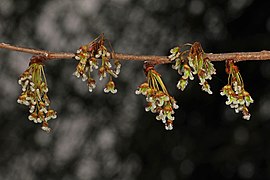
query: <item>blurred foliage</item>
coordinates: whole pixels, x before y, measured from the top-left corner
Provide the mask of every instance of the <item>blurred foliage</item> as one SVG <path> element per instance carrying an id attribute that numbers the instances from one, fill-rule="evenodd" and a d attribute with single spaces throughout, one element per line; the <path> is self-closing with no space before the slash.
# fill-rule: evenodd
<path id="1" fill-rule="evenodd" d="M 210 83 L 214 95 L 203 93 L 197 82 L 190 83 L 184 93 L 176 89 L 178 74 L 167 65 L 157 67 L 169 91 L 176 99 L 180 107 L 176 112 L 173 131 L 168 132 L 157 122 L 153 114 L 144 112 L 144 98 L 134 94 L 138 85 L 145 80 L 142 70 L 142 63 L 130 62 L 123 62 L 122 71 L 116 82 L 118 91 L 117 95 L 105 94 L 101 91 L 105 84 L 99 83 L 93 93 L 89 93 L 84 83 L 72 76 L 76 66 L 76 61 L 53 61 L 46 63 L 45 70 L 47 75 L 51 105 L 58 113 L 58 119 L 51 121 L 52 133 L 47 135 L 27 119 L 27 108 L 15 103 L 21 89 L 17 83 L 19 75 L 26 69 L 31 55 L 1 50 L 0 55 L 0 96 L 1 100 L 0 117 L 0 179 L 10 180 L 17 179 L 80 179 L 158 179 L 166 180 L 187 179 L 266 179 L 270 177 L 270 149 L 269 136 L 270 120 L 269 62 L 248 62 L 238 63 L 247 90 L 256 101 L 250 106 L 251 120 L 245 121 L 224 103 L 224 98 L 219 95 L 220 89 L 226 84 L 227 78 L 222 61 L 214 64 L 217 69 L 217 74 Z M 89 42 L 103 32 L 111 42 L 116 52 L 143 54 L 168 55 L 171 48 L 177 45 L 197 41 L 201 42 L 205 52 L 253 51 L 269 49 L 270 31 L 269 1 L 240 0 L 218 1 L 190 0 L 192 1 L 176 0 L 163 1 L 155 0 L 65 0 L 35 0 L 0 0 L 0 41 L 24 46 L 55 51 L 76 51 L 81 45 Z"/>

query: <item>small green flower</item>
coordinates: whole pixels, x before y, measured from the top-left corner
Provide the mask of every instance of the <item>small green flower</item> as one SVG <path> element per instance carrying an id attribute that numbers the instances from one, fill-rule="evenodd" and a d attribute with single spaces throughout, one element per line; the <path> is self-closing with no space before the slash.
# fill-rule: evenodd
<path id="1" fill-rule="evenodd" d="M 114 94 L 117 93 L 117 89 L 115 89 L 115 84 L 111 79 L 106 85 L 105 89 L 104 87 L 104 92 L 107 93 L 111 92 L 112 93 Z"/>
<path id="2" fill-rule="evenodd" d="M 135 94 L 139 95 L 140 94 L 146 95 L 149 88 L 149 86 L 147 82 L 146 82 L 142 84 L 141 84 L 135 92 Z"/>
<path id="3" fill-rule="evenodd" d="M 183 91 L 184 91 L 184 90 L 186 87 L 188 83 L 188 79 L 184 79 L 182 78 L 178 81 L 177 88 L 179 89 Z"/>
<path id="4" fill-rule="evenodd" d="M 202 84 L 202 90 L 208 93 L 209 94 L 213 94 L 207 81 L 204 81 L 204 83 L 200 83 L 201 86 Z"/>
<path id="5" fill-rule="evenodd" d="M 179 58 L 180 56 L 180 47 L 176 47 L 170 50 L 171 55 L 167 57 L 172 61 L 173 61 Z"/>
<path id="6" fill-rule="evenodd" d="M 89 90 L 89 92 L 92 92 L 95 87 L 96 87 L 95 80 L 91 78 L 88 78 L 87 83 Z"/>

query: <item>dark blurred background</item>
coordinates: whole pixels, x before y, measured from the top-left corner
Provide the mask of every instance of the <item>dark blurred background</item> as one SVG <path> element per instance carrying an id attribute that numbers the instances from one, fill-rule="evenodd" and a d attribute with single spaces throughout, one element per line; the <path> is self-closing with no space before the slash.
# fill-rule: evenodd
<path id="1" fill-rule="evenodd" d="M 19 76 L 27 67 L 31 55 L 22 53 L 0 50 L 0 153 L 0 179 L 11 180 L 28 179 L 52 180 L 57 179 L 100 180 L 98 179 L 133 180 L 137 179 L 146 180 L 211 179 L 270 179 L 270 167 L 270 62 L 238 62 L 246 87 L 255 101 L 250 107 L 251 121 L 242 120 L 241 116 L 225 105 L 226 98 L 219 95 L 220 88 L 227 83 L 227 76 L 224 71 L 224 62 L 214 63 L 218 73 L 210 82 L 214 95 L 202 92 L 197 80 L 190 82 L 186 91 L 182 92 L 175 87 L 180 76 L 168 65 L 158 66 L 157 70 L 161 73 L 170 93 L 176 98 L 180 107 L 176 112 L 174 131 L 165 131 L 163 124 L 155 120 L 155 115 L 144 111 L 145 98 L 134 93 L 138 85 L 145 80 L 141 62 L 123 62 L 120 77 L 116 80 L 118 92 L 115 96 L 102 93 L 105 81 L 99 82 L 94 92 L 89 94 L 86 84 L 72 76 L 77 62 L 66 60 L 51 61 L 46 63 L 46 69 L 51 105 L 58 113 L 58 118 L 50 122 L 53 132 L 49 134 L 45 133 L 35 124 L 28 120 L 28 108 L 15 102 L 21 90 L 17 82 Z M 55 51 L 75 52 L 81 45 L 87 43 L 102 33 L 110 40 L 116 52 L 133 54 L 168 55 L 169 49 L 177 45 L 197 41 L 201 42 L 205 52 L 217 53 L 222 52 L 269 50 L 270 34 L 270 1 L 240 0 L 207 0 L 172 0 L 166 1 L 154 0 L 26 0 L 0 0 L 0 42 Z"/>

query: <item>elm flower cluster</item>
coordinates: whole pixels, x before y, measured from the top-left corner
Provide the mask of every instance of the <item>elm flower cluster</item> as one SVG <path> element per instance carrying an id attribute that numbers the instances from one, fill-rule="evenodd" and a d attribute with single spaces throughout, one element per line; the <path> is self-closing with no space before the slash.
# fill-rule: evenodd
<path id="1" fill-rule="evenodd" d="M 190 46 L 192 47 L 188 50 L 181 51 L 180 47 L 176 47 L 170 50 L 171 55 L 167 56 L 171 61 L 175 61 L 175 64 L 171 66 L 174 69 L 178 71 L 178 72 L 181 76 L 180 80 L 178 81 L 177 88 L 182 90 L 183 91 L 186 87 L 188 83 L 188 79 L 193 80 L 196 73 L 200 81 L 200 85 L 202 86 L 202 90 L 207 92 L 212 95 L 212 92 L 209 85 L 207 81 L 212 79 L 212 75 L 216 74 L 216 71 L 213 65 L 209 60 L 208 58 L 204 57 L 204 53 L 200 43 L 196 42 L 192 45 L 193 44 L 186 44 L 186 46 Z"/>
<path id="2" fill-rule="evenodd" d="M 250 95 L 244 88 L 244 84 L 238 68 L 234 63 L 232 60 L 227 60 L 226 63 L 226 71 L 229 75 L 228 82 L 228 84 L 223 87 L 220 94 L 223 96 L 225 95 L 227 98 L 226 105 L 230 105 L 231 108 L 235 109 L 235 112 L 238 113 L 242 110 L 243 118 L 244 119 L 249 120 L 251 115 L 250 114 L 248 108 L 250 104 L 254 102 Z"/>
<path id="3" fill-rule="evenodd" d="M 89 91 L 91 93 L 96 86 L 96 82 L 93 78 L 91 73 L 96 69 L 98 71 L 99 79 L 100 81 L 108 76 L 110 76 L 110 80 L 108 84 L 112 82 L 112 77 L 117 78 L 120 72 L 121 66 L 119 60 L 113 59 L 114 63 L 114 70 L 111 61 L 112 54 L 110 53 L 104 45 L 104 39 L 103 34 L 96 39 L 90 43 L 86 45 L 82 46 L 78 49 L 76 54 L 75 59 L 79 61 L 78 66 L 77 64 L 76 71 L 72 74 L 74 75 L 78 78 L 82 77 L 82 81 L 86 81 Z M 99 58 L 101 60 L 101 64 L 97 63 Z M 117 91 L 108 91 L 114 93 Z M 107 87 L 105 87 L 104 92 L 106 88 Z"/>
<path id="4" fill-rule="evenodd" d="M 173 115 L 174 113 L 174 109 L 178 109 L 178 105 L 176 103 L 175 99 L 171 96 L 169 95 L 163 82 L 160 75 L 152 68 L 146 72 L 147 76 L 147 82 L 142 83 L 138 88 L 135 93 L 144 95 L 148 104 L 145 108 L 146 111 L 150 111 L 157 114 L 156 118 L 157 120 L 161 120 L 165 125 L 165 129 L 168 130 L 172 130 L 173 128 L 173 122 L 175 118 Z"/>
<path id="5" fill-rule="evenodd" d="M 19 81 L 17 82 L 21 85 L 22 89 L 22 92 L 17 101 L 20 105 L 21 104 L 28 106 L 30 115 L 28 117 L 29 120 L 34 122 L 35 123 L 42 123 L 42 129 L 47 132 L 50 132 L 51 129 L 48 126 L 48 121 L 57 117 L 56 113 L 57 112 L 52 109 L 50 109 L 50 101 L 47 94 L 48 93 L 48 89 L 46 81 L 45 72 L 44 74 L 43 64 L 39 62 L 35 62 L 36 58 L 37 59 L 41 57 L 33 56 L 31 60 L 31 62 L 29 66 L 20 77 Z"/>

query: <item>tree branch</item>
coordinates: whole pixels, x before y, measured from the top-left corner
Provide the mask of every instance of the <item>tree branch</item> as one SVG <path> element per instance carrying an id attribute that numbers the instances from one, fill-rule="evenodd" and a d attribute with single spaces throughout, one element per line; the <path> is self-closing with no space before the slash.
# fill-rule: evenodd
<path id="1" fill-rule="evenodd" d="M 7 49 L 9 50 L 22 52 L 32 54 L 40 54 L 44 55 L 49 59 L 70 59 L 75 57 L 75 53 L 68 53 L 62 52 L 56 53 L 58 52 L 51 52 L 49 51 L 41 50 L 30 48 L 16 46 L 4 43 L 0 43 L 0 48 Z"/>
<path id="2" fill-rule="evenodd" d="M 216 54 L 210 53 L 206 53 L 205 56 L 209 58 L 210 61 L 222 61 L 230 59 L 232 59 L 236 62 L 240 61 L 255 60 L 270 60 L 270 51 L 262 50 L 264 51 L 254 52 L 245 52 L 223 53 Z M 71 59 L 75 57 L 75 53 L 63 52 L 52 52 L 48 51 L 22 47 L 12 45 L 4 43 L 0 43 L 0 48 L 32 54 L 41 54 L 46 56 L 48 60 L 59 59 Z M 113 58 L 121 60 L 136 61 L 152 61 L 156 64 L 162 64 L 171 63 L 171 62 L 167 57 L 167 56 L 139 55 L 133 55 L 117 53 L 113 53 L 112 56 Z"/>

